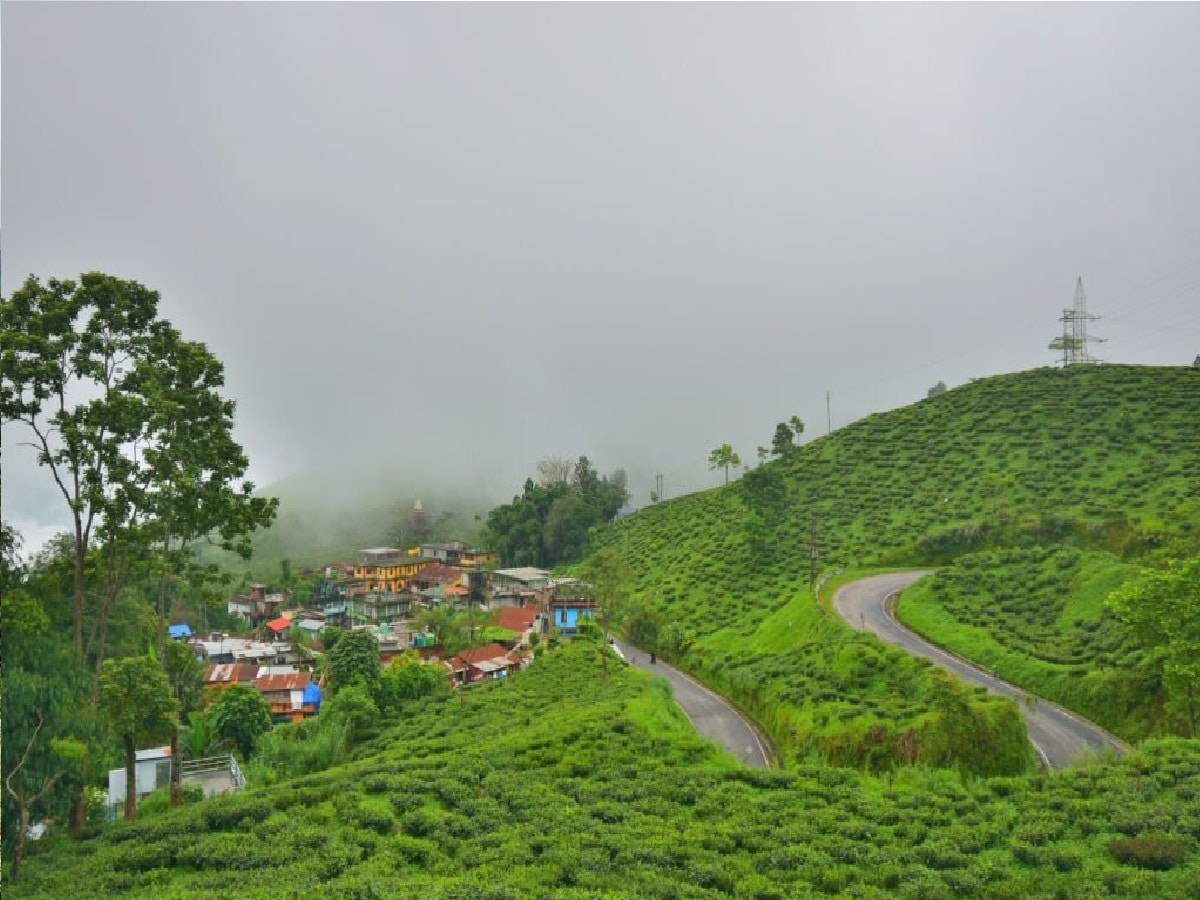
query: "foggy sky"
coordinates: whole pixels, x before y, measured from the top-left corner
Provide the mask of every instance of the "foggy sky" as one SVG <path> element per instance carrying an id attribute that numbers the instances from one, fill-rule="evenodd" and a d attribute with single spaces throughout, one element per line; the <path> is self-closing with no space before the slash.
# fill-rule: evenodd
<path id="1" fill-rule="evenodd" d="M 834 426 L 923 397 L 929 385 L 1051 364 L 1058 317 L 1082 274 L 1106 361 L 1181 364 L 1200 354 L 1200 9 L 1195 5 L 811 5 L 3 4 L 2 221 L 5 296 L 30 273 L 65 277 L 98 268 L 160 289 L 163 314 L 225 361 L 241 437 L 260 485 L 297 471 L 363 470 L 359 458 L 384 459 L 392 471 L 477 485 L 496 501 L 510 498 L 540 456 L 588 454 L 602 471 L 629 468 L 636 502 L 644 504 L 654 471 L 664 472 L 668 496 L 720 482 L 704 463 L 710 448 L 729 440 L 748 463 L 782 418 L 803 416 L 810 438 L 825 433 L 828 390 Z M 3 514 L 36 542 L 65 520 L 65 509 L 5 428 Z"/>

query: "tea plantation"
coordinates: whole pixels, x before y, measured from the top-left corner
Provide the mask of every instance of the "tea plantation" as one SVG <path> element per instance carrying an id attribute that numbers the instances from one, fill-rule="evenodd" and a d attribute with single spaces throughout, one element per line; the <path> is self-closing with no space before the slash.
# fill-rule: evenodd
<path id="1" fill-rule="evenodd" d="M 1130 741 L 1167 729 L 1155 679 L 1140 666 L 1146 651 L 1132 642 L 1103 602 L 1110 592 L 1138 572 L 1138 566 L 1121 562 L 1108 552 L 1065 549 L 1016 549 L 969 554 L 903 593 L 897 609 L 898 619 L 930 639 L 980 663 L 1007 680 L 1080 713 Z"/>
<path id="2" fill-rule="evenodd" d="M 978 773 L 1016 772 L 1028 764 L 1014 707 L 977 694 L 958 697 L 922 664 L 834 621 L 808 590 L 809 534 L 817 521 L 821 570 L 866 570 L 873 566 L 940 565 L 975 551 L 1067 546 L 1139 561 L 1196 549 L 1200 520 L 1200 369 L 1111 365 L 1038 370 L 984 379 L 892 412 L 872 415 L 750 472 L 732 485 L 649 507 L 609 528 L 599 541 L 618 546 L 636 574 L 640 610 L 628 623 L 634 638 L 729 694 L 759 720 L 789 759 L 819 758 L 882 769 L 911 760 L 957 765 Z M 1010 641 L 1055 657 L 1044 661 L 1076 673 L 1090 665 L 1089 653 L 1110 653 L 1114 672 L 1125 658 L 1112 628 L 1087 613 L 1066 613 L 1053 641 L 1046 641 L 1046 610 L 1021 606 L 1034 598 L 1010 596 L 1004 618 L 983 620 L 980 629 L 1013 631 Z M 1128 708 L 1142 688 L 1127 685 L 1109 695 L 1113 708 L 1097 718 L 1129 736 L 1153 732 L 1156 716 Z M 1038 577 L 1042 599 L 1065 585 L 1051 563 Z M 1106 703 L 1098 685 L 1085 692 Z"/>
<path id="3" fill-rule="evenodd" d="M 608 682 L 601 680 L 597 643 L 582 639 L 544 656 L 518 677 L 472 690 L 463 709 L 456 698 L 416 702 L 401 720 L 390 722 L 354 762 L 291 782 L 158 814 L 83 841 L 38 842 L 19 882 L 4 885 L 9 898 L 116 897 L 132 900 L 433 897 L 452 898 L 701 898 L 710 897 L 1004 898 L 1195 897 L 1200 889 L 1200 753 L 1193 742 L 1151 741 L 1121 761 L 1024 778 L 967 778 L 943 769 L 907 768 L 887 776 L 803 763 L 784 771 L 750 771 L 694 734 L 658 681 L 617 664 Z"/>

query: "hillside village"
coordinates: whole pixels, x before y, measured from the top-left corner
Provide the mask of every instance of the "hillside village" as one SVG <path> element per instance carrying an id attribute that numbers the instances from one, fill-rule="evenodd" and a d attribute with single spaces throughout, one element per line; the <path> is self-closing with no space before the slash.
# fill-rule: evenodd
<path id="1" fill-rule="evenodd" d="M 512 674 L 530 663 L 535 645 L 544 637 L 575 634 L 579 617 L 596 608 L 587 586 L 571 578 L 551 578 L 548 571 L 530 567 L 494 569 L 494 555 L 459 541 L 423 544 L 409 549 L 382 547 L 360 550 L 354 563 L 336 562 L 326 566 L 309 603 L 296 605 L 288 592 L 270 592 L 266 584 L 256 584 L 228 601 L 227 609 L 246 626 L 234 633 L 194 633 L 188 622 L 171 624 L 171 637 L 186 641 L 205 665 L 204 687 L 218 689 L 238 682 L 256 687 L 270 703 L 273 716 L 279 721 L 298 721 L 319 711 L 323 684 L 316 664 L 324 650 L 322 635 L 328 627 L 369 632 L 377 639 L 381 666 L 389 664 L 399 654 L 412 651 L 425 663 L 442 667 L 452 688 Z M 465 635 L 468 647 L 448 653 L 444 636 L 420 621 L 423 612 L 438 609 L 476 611 L 474 634 Z"/>

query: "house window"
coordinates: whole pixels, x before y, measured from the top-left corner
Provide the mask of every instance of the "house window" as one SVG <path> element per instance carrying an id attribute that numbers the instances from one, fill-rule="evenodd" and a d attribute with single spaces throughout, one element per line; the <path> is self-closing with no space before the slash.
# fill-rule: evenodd
<path id="1" fill-rule="evenodd" d="M 170 782 L 171 766 L 171 762 L 169 759 L 156 762 L 155 767 L 155 789 L 160 789 L 169 786 Z"/>

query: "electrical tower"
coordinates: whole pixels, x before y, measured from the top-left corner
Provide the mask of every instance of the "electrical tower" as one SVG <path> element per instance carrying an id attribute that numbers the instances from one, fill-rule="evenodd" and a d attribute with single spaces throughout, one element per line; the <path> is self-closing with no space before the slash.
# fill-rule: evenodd
<path id="1" fill-rule="evenodd" d="M 1065 309 L 1059 320 L 1063 325 L 1063 334 L 1050 344 L 1050 348 L 1062 352 L 1062 364 L 1066 366 L 1081 363 L 1099 363 L 1099 359 L 1090 354 L 1088 343 L 1103 343 L 1104 339 L 1088 335 L 1088 323 L 1101 318 L 1087 313 L 1086 296 L 1080 276 L 1076 283 L 1073 307 Z"/>

